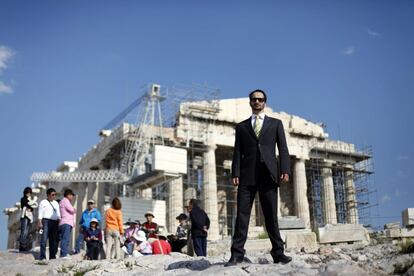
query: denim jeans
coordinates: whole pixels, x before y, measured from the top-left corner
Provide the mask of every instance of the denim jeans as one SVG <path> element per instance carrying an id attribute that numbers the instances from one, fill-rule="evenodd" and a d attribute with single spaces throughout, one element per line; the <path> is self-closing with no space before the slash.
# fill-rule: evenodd
<path id="1" fill-rule="evenodd" d="M 80 227 L 79 234 L 76 240 L 75 248 L 75 252 L 78 253 L 79 253 L 81 249 L 84 249 L 84 233 L 85 229 L 82 227 Z"/>
<path id="2" fill-rule="evenodd" d="M 203 236 L 193 236 L 192 238 L 193 242 L 194 252 L 195 252 L 197 256 L 207 256 L 207 237 Z"/>
<path id="3" fill-rule="evenodd" d="M 42 219 L 43 230 L 43 234 L 41 235 L 40 246 L 40 260 L 46 259 L 46 248 L 47 240 L 49 240 L 49 259 L 55 259 L 58 247 L 58 221 L 54 220 L 44 219 Z"/>
<path id="4" fill-rule="evenodd" d="M 28 251 L 30 248 L 28 236 L 30 225 L 30 220 L 27 218 L 25 217 L 20 219 L 20 226 L 21 233 L 20 231 L 19 246 L 19 251 Z"/>
<path id="5" fill-rule="evenodd" d="M 69 245 L 71 236 L 72 228 L 73 227 L 68 224 L 64 224 L 59 226 L 60 242 L 60 249 L 61 247 L 60 257 L 64 257 L 68 255 L 69 251 Z"/>

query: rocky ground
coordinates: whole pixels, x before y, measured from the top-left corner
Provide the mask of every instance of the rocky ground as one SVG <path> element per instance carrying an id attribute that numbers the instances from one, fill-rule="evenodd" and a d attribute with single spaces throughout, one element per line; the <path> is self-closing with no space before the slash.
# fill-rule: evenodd
<path id="1" fill-rule="evenodd" d="M 74 255 L 69 260 L 59 259 L 48 261 L 39 261 L 34 259 L 35 253 L 21 254 L 13 250 L 0 252 L 0 275 L 89 275 L 189 275 L 264 275 L 268 276 L 275 275 L 350 275 L 354 276 L 365 275 L 387 275 L 391 274 L 408 275 L 414 275 L 414 254 L 399 254 L 399 246 L 390 243 L 386 243 L 366 246 L 362 245 L 341 245 L 327 246 L 312 250 L 287 250 L 286 254 L 293 257 L 293 261 L 285 265 L 272 263 L 270 254 L 260 250 L 247 253 L 247 257 L 251 259 L 251 264 L 244 263 L 234 267 L 223 267 L 224 263 L 229 257 L 228 249 L 224 250 L 218 245 L 211 244 L 208 258 L 191 257 L 177 252 L 167 256 L 147 256 L 136 258 L 128 258 L 120 261 L 112 260 L 87 261 L 82 259 L 82 254 Z"/>

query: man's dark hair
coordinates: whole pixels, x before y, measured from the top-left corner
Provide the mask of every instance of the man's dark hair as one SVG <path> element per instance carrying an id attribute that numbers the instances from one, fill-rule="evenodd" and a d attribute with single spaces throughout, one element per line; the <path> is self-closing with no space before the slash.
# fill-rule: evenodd
<path id="1" fill-rule="evenodd" d="M 198 207 L 199 205 L 199 201 L 197 199 L 193 198 L 191 200 L 190 198 L 190 203 L 191 203 L 193 207 Z"/>
<path id="2" fill-rule="evenodd" d="M 47 189 L 47 193 L 46 191 L 47 195 L 51 195 L 49 194 L 53 193 L 57 191 L 53 188 L 51 188 Z"/>
<path id="3" fill-rule="evenodd" d="M 249 98 L 251 100 L 254 93 L 258 92 L 263 94 L 264 98 L 264 102 L 267 102 L 267 97 L 266 93 L 262 90 L 261 89 L 257 89 L 255 90 L 251 92 L 250 91 Z"/>
<path id="4" fill-rule="evenodd" d="M 64 197 L 67 197 L 69 195 L 73 195 L 74 196 L 75 195 L 71 189 L 66 189 L 64 193 Z"/>
<path id="5" fill-rule="evenodd" d="M 112 207 L 116 210 L 121 210 L 122 206 L 122 204 L 119 198 L 117 197 L 115 197 L 112 201 Z"/>
<path id="6" fill-rule="evenodd" d="M 24 197 L 27 193 L 33 194 L 32 193 L 32 189 L 30 187 L 26 187 L 23 192 Z"/>

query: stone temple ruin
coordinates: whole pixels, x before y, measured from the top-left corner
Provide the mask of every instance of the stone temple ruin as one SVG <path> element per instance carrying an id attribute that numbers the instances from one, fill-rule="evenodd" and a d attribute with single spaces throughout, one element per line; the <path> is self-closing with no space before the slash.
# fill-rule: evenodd
<path id="1" fill-rule="evenodd" d="M 45 198 L 46 187 L 54 187 L 61 197 L 65 188 L 70 187 L 77 195 L 74 202 L 78 218 L 86 207 L 88 198 L 93 198 L 103 213 L 113 196 L 120 196 L 123 206 L 124 221 L 130 218 L 144 220 L 144 212 L 151 210 L 155 215 L 155 221 L 171 232 L 175 231 L 177 223 L 175 217 L 185 211 L 189 198 L 198 198 L 211 219 L 210 241 L 232 236 L 236 210 L 236 190 L 231 184 L 231 166 L 236 124 L 252 115 L 248 98 L 226 99 L 191 97 L 191 93 L 182 93 L 185 97 L 169 95 L 164 103 L 160 86 L 154 84 L 147 87 L 141 98 L 117 117 L 110 125 L 100 132 L 100 141 L 75 162 L 64 161 L 54 172 L 33 174 L 34 194 L 39 200 Z M 311 122 L 303 118 L 283 112 L 276 112 L 267 106 L 266 115 L 283 120 L 291 158 L 292 176 L 289 183 L 281 185 L 278 196 L 279 208 L 279 224 L 287 247 L 304 246 L 313 246 L 317 243 L 329 243 L 363 241 L 369 239 L 363 226 L 368 224 L 369 208 L 370 176 L 373 172 L 372 165 L 372 153 L 369 148 L 358 150 L 354 144 L 330 139 L 322 124 Z M 8 216 L 8 248 L 18 247 L 20 209 L 17 205 L 4 211 Z M 249 237 L 254 238 L 264 232 L 264 220 L 257 197 L 250 221 Z M 117 122 L 128 115 L 135 106 L 140 118 L 137 123 Z M 73 232 L 73 243 L 78 233 L 77 227 Z M 213 95 L 212 91 L 203 91 L 202 95 Z M 169 122 L 161 116 L 173 118 Z M 32 229 L 32 236 L 37 231 Z"/>

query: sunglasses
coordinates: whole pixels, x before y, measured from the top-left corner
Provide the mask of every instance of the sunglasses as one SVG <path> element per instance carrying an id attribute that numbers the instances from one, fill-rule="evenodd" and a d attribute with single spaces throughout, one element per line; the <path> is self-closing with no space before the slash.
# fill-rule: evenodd
<path id="1" fill-rule="evenodd" d="M 255 98 L 251 98 L 250 101 L 253 102 L 260 101 L 258 102 L 262 103 L 266 100 L 263 98 L 259 98 L 253 97 Z"/>

